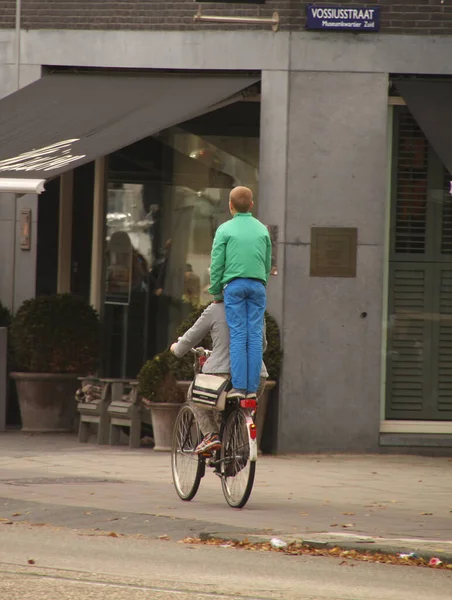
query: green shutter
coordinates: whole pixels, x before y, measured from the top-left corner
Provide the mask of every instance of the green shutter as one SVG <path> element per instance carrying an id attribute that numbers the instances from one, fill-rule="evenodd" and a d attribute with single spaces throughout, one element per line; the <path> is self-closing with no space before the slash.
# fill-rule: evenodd
<path id="1" fill-rule="evenodd" d="M 388 328 L 387 377 L 387 404 L 386 417 L 393 419 L 424 419 L 424 401 L 428 392 L 430 363 L 430 324 L 424 319 L 430 301 L 429 266 L 421 263 L 392 263 L 390 274 L 391 285 L 389 303 Z"/>
<path id="2" fill-rule="evenodd" d="M 413 420 L 452 420 L 452 198 L 449 192 L 451 176 L 443 166 L 408 110 L 403 107 L 396 109 L 395 122 L 390 268 L 388 314 L 388 344 L 386 385 L 387 389 L 386 418 Z"/>
<path id="3" fill-rule="evenodd" d="M 452 266 L 438 265 L 436 269 L 435 286 L 434 311 L 432 322 L 432 343 L 435 350 L 432 354 L 432 377 L 433 387 L 430 406 L 427 407 L 430 419 L 445 420 L 452 419 Z"/>
<path id="4" fill-rule="evenodd" d="M 395 128 L 393 194 L 391 224 L 391 254 L 394 259 L 406 261 L 420 261 L 425 257 L 428 251 L 427 227 L 430 223 L 428 196 L 429 147 L 427 140 L 409 112 L 405 109 L 397 112 L 395 116 Z"/>

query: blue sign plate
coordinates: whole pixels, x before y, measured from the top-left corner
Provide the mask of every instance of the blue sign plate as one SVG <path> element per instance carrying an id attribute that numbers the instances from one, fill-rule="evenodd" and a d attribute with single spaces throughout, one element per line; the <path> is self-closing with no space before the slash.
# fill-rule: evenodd
<path id="1" fill-rule="evenodd" d="M 378 32 L 380 28 L 380 6 L 370 7 L 351 7 L 311 4 L 306 6 L 307 14 L 307 19 L 306 28 L 312 30 L 325 30 L 357 32 Z"/>

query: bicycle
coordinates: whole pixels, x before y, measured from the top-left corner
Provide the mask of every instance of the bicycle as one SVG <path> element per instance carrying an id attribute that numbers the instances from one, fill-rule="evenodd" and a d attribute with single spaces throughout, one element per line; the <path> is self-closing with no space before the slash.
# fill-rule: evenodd
<path id="1" fill-rule="evenodd" d="M 183 501 L 190 501 L 195 497 L 207 467 L 212 468 L 214 473 L 221 479 L 222 490 L 227 503 L 234 508 L 243 508 L 250 497 L 254 481 L 257 457 L 257 434 L 255 420 L 257 401 L 253 399 L 236 400 L 228 399 L 224 410 L 221 414 L 220 438 L 222 442 L 221 449 L 208 454 L 196 454 L 195 449 L 203 437 L 192 408 L 187 404 L 180 410 L 174 429 L 171 455 L 172 475 L 177 494 Z M 195 375 L 201 371 L 202 365 L 211 352 L 202 348 L 192 349 Z"/>

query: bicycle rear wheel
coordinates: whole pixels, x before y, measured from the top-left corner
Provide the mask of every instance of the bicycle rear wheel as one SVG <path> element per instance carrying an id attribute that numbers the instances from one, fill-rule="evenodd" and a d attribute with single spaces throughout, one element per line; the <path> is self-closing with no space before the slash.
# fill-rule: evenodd
<path id="1" fill-rule="evenodd" d="M 184 406 L 180 411 L 176 421 L 173 435 L 171 457 L 172 475 L 175 488 L 177 493 L 182 500 L 189 501 L 193 499 L 197 492 L 203 475 L 205 466 L 203 461 L 194 451 L 196 447 L 202 438 L 201 432 L 192 409 L 188 406 Z"/>
<path id="2" fill-rule="evenodd" d="M 230 413 L 227 419 L 223 434 L 221 455 L 222 463 L 222 489 L 226 500 L 231 507 L 237 508 L 241 508 L 245 505 L 249 498 L 253 487 L 256 465 L 255 460 L 250 460 L 252 454 L 251 450 L 245 411 L 241 409 L 237 409 Z"/>

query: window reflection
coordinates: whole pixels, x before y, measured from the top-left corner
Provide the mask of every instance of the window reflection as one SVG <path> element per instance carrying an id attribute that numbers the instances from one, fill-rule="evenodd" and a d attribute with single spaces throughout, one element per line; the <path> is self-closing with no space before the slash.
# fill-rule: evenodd
<path id="1" fill-rule="evenodd" d="M 211 301 L 208 291 L 210 276 L 210 254 L 213 240 L 217 227 L 229 218 L 228 198 L 230 190 L 236 185 L 245 185 L 251 188 L 257 198 L 259 147 L 258 130 L 252 136 L 204 135 L 189 132 L 189 123 L 182 127 L 174 127 L 113 154 L 110 158 L 106 223 L 107 243 L 116 232 L 127 233 L 133 250 L 130 302 L 127 307 L 109 304 L 107 294 L 105 307 L 106 339 L 106 373 L 113 376 L 135 377 L 144 360 L 165 349 L 175 338 L 175 330 L 193 308 Z"/>

